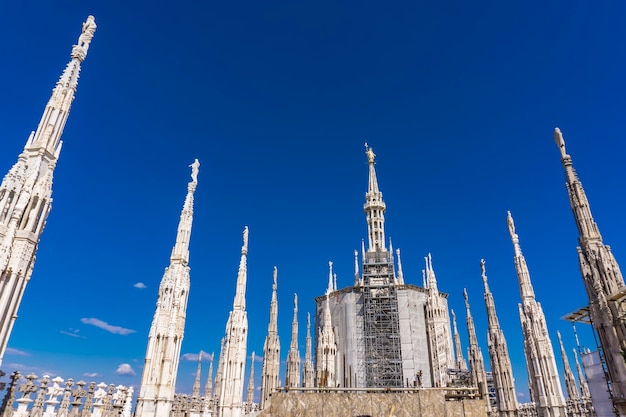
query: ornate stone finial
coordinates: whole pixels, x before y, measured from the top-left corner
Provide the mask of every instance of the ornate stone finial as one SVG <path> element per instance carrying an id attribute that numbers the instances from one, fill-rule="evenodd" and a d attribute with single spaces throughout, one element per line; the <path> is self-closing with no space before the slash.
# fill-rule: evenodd
<path id="1" fill-rule="evenodd" d="M 195 159 L 193 163 L 190 165 L 188 166 L 192 168 L 191 179 L 192 177 L 192 182 L 197 184 L 197 178 L 199 170 L 200 163 L 199 163 L 198 159 Z"/>
<path id="2" fill-rule="evenodd" d="M 310 329 L 311 322 L 310 319 L 310 312 L 307 312 L 307 328 Z"/>
<path id="3" fill-rule="evenodd" d="M 83 24 L 82 28 L 82 32 L 78 39 L 77 45 L 73 47 L 71 56 L 82 61 L 85 59 L 90 43 L 95 33 L 97 27 L 94 16 L 89 15 L 86 20 Z"/>
<path id="4" fill-rule="evenodd" d="M 243 235 L 243 239 L 242 254 L 247 254 L 248 248 L 248 226 L 245 226 L 244 228 Z"/>
<path id="5" fill-rule="evenodd" d="M 480 262 L 481 270 L 481 275 L 484 283 L 485 282 L 486 284 L 487 280 L 485 265 L 485 260 L 483 259 L 482 258 Z"/>
<path id="6" fill-rule="evenodd" d="M 367 143 L 365 143 L 366 153 L 366 154 L 368 158 L 368 163 L 372 164 L 373 163 L 375 162 L 375 156 L 376 156 L 371 147 L 369 147 Z"/>
<path id="7" fill-rule="evenodd" d="M 451 314 L 454 325 L 456 326 L 456 316 L 453 309 L 451 309 Z"/>
<path id="8" fill-rule="evenodd" d="M 466 306 L 466 308 L 469 308 L 469 304 L 468 295 L 466 288 L 464 288 L 463 291 L 463 295 Z"/>
<path id="9" fill-rule="evenodd" d="M 559 128 L 557 127 L 554 132 L 554 138 L 555 142 L 559 148 L 561 155 L 562 158 L 565 158 L 567 155 L 565 147 L 565 143 L 561 132 Z"/>
<path id="10" fill-rule="evenodd" d="M 298 309 L 298 298 L 297 293 L 294 293 L 294 318 L 297 313 Z"/>

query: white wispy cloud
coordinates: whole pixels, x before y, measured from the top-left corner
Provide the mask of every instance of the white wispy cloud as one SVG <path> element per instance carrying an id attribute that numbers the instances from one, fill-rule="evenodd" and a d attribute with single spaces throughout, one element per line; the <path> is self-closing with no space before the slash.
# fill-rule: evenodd
<path id="1" fill-rule="evenodd" d="M 135 330 L 126 328 L 119 326 L 111 325 L 106 322 L 96 318 L 81 318 L 81 322 L 85 324 L 89 324 L 107 331 L 114 334 L 127 335 L 137 332 Z"/>
<path id="2" fill-rule="evenodd" d="M 79 334 L 80 329 L 75 329 L 71 328 L 67 331 L 63 330 L 60 330 L 60 333 L 66 335 L 77 338 L 86 338 L 86 337 Z"/>
<path id="3" fill-rule="evenodd" d="M 209 361 L 213 360 L 213 358 L 214 354 L 209 354 L 201 350 L 200 353 L 186 353 L 181 356 L 181 360 L 192 361 L 197 361 L 199 360 L 199 356 L 202 355 L 202 361 L 208 360 Z"/>
<path id="4" fill-rule="evenodd" d="M 133 283 L 133 287 L 140 289 L 144 289 L 148 287 L 142 282 L 138 282 L 134 284 Z"/>
<path id="5" fill-rule="evenodd" d="M 99 374 L 94 372 L 95 373 L 87 373 L 89 372 L 85 373 L 82 375 L 88 378 L 94 378 L 99 376 Z"/>
<path id="6" fill-rule="evenodd" d="M 7 347 L 5 353 L 7 354 L 19 356 L 30 356 L 27 352 L 17 349 L 9 347 Z"/>
<path id="7" fill-rule="evenodd" d="M 115 372 L 116 374 L 126 376 L 135 376 L 136 374 L 130 364 L 126 363 L 121 363 L 118 367 Z"/>

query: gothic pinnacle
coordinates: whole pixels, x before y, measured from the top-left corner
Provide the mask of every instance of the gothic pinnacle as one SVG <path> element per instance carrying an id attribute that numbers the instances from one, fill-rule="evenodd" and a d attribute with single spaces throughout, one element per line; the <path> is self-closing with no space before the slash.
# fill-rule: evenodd
<path id="1" fill-rule="evenodd" d="M 241 256 L 238 273 L 236 289 L 236 293 L 233 306 L 234 309 L 245 310 L 245 296 L 247 276 L 247 264 L 248 242 L 248 227 L 245 225 L 243 233 L 243 243 L 241 251 Z"/>
<path id="2" fill-rule="evenodd" d="M 80 65 L 86 57 L 89 46 L 97 28 L 94 17 L 90 15 L 83 24 L 81 34 L 78 39 L 77 44 L 72 47 L 71 60 L 67 65 L 56 85 L 35 133 L 31 135 L 27 143 L 27 148 L 34 148 L 45 147 L 49 153 L 58 157 L 58 153 L 62 144 L 60 140 L 76 90 L 80 71 Z"/>
<path id="3" fill-rule="evenodd" d="M 385 245 L 384 214 L 386 207 L 379 189 L 374 162 L 375 155 L 371 147 L 365 144 L 369 168 L 368 189 L 366 193 L 366 201 L 364 205 L 364 212 L 366 213 L 368 229 L 368 252 L 386 251 Z"/>
<path id="4" fill-rule="evenodd" d="M 358 252 L 356 249 L 354 252 L 354 286 L 358 286 L 360 283 L 359 269 L 358 262 Z"/>
<path id="5" fill-rule="evenodd" d="M 189 258 L 189 246 L 193 214 L 193 207 L 194 195 L 197 185 L 197 178 L 200 164 L 197 158 L 191 165 L 192 171 L 191 175 L 192 181 L 188 183 L 188 190 L 180 217 L 175 246 L 172 250 L 171 259 L 170 257 L 171 262 L 180 262 L 184 265 L 187 265 Z"/>
<path id="6" fill-rule="evenodd" d="M 402 265 L 400 253 L 400 249 L 398 248 L 396 251 L 398 267 L 398 284 L 400 285 L 404 285 L 404 281 Z"/>
<path id="7" fill-rule="evenodd" d="M 31 278 L 41 236 L 51 209 L 53 175 L 62 145 L 61 137 L 76 93 L 80 66 L 85 57 L 96 28 L 94 17 L 90 15 L 83 24 L 78 44 L 73 47 L 71 60 L 66 66 L 55 87 L 46 105 L 36 130 L 30 133 L 23 150 L 17 161 L 2 180 L 0 184 L 0 275 L 3 289 L 0 293 L 0 364 L 3 358 L 26 287 Z M 38 65 L 43 66 L 48 65 L 41 59 Z"/>
<path id="8" fill-rule="evenodd" d="M 329 277 L 327 291 L 328 293 L 333 292 L 333 269 L 332 271 L 333 262 L 331 261 L 328 262 L 329 268 Z"/>

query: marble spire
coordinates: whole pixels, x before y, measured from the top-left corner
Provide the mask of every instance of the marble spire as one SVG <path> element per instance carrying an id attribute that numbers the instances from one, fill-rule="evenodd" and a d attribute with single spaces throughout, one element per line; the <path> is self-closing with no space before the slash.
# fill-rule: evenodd
<path id="1" fill-rule="evenodd" d="M 478 391 L 482 398 L 487 399 L 487 409 L 490 410 L 490 403 L 488 397 L 488 389 L 485 366 L 482 352 L 478 343 L 474 322 L 471 313 L 467 291 L 464 287 L 463 293 L 466 309 L 466 322 L 468 333 L 468 344 L 469 342 L 468 352 L 469 368 L 470 366 L 472 384 L 478 388 Z"/>
<path id="2" fill-rule="evenodd" d="M 310 313 L 307 313 L 307 331 L 305 353 L 305 360 L 303 366 L 303 371 L 302 386 L 306 388 L 310 388 L 314 387 L 315 383 L 315 379 L 313 363 L 312 358 L 312 349 L 311 326 Z"/>
<path id="3" fill-rule="evenodd" d="M 280 345 L 278 333 L 277 319 L 278 315 L 277 290 L 277 267 L 274 267 L 273 274 L 273 280 L 271 301 L 270 308 L 270 316 L 267 335 L 264 344 L 264 350 L 262 366 L 262 380 L 260 402 L 260 408 L 264 409 L 269 405 L 270 395 L 279 385 L 280 355 Z"/>
<path id="4" fill-rule="evenodd" d="M 250 413 L 252 411 L 254 400 L 254 372 L 255 358 L 255 354 L 256 353 L 252 352 L 250 366 L 249 380 L 248 383 L 246 399 L 247 409 L 247 413 Z"/>
<path id="5" fill-rule="evenodd" d="M 333 268 L 332 270 L 333 262 L 331 261 L 328 262 L 329 268 L 329 274 L 327 291 L 328 293 L 332 293 L 334 291 L 333 274 Z"/>
<path id="6" fill-rule="evenodd" d="M 574 354 L 578 377 L 580 390 L 580 396 L 584 398 L 589 398 L 591 397 L 586 378 L 582 371 L 579 361 L 577 352 L 575 348 L 573 350 Z"/>
<path id="7" fill-rule="evenodd" d="M 375 155 L 371 147 L 365 144 L 369 167 L 369 172 L 368 189 L 366 193 L 366 202 L 363 207 L 367 217 L 368 231 L 368 252 L 386 252 L 385 243 L 384 215 L 386 206 L 382 198 L 382 193 L 379 189 L 375 167 Z"/>
<path id="8" fill-rule="evenodd" d="M 289 388 L 295 388 L 300 386 L 300 358 L 298 344 L 298 322 L 297 318 L 298 308 L 298 299 L 297 294 L 294 294 L 294 306 L 292 326 L 291 342 L 290 349 L 288 353 L 286 368 L 286 386 Z"/>
<path id="9" fill-rule="evenodd" d="M 358 259 L 358 252 L 356 249 L 354 252 L 354 286 L 356 287 L 360 285 L 361 281 L 359 272 Z"/>
<path id="10" fill-rule="evenodd" d="M 495 307 L 493 296 L 489 288 L 485 268 L 485 260 L 480 262 L 484 287 L 484 297 L 486 306 L 488 321 L 488 346 L 492 373 L 494 385 L 496 389 L 497 405 L 498 412 L 500 417 L 513 417 L 518 415 L 518 406 L 511 363 L 505 338 L 497 317 Z"/>
<path id="11" fill-rule="evenodd" d="M 447 305 L 438 290 L 436 278 L 432 262 L 431 253 L 425 258 L 425 274 L 428 288 L 426 305 L 425 308 L 426 322 L 431 363 L 432 387 L 446 387 L 449 381 L 448 369 L 454 367 L 454 363 L 452 349 L 452 339 Z"/>
<path id="12" fill-rule="evenodd" d="M 453 334 L 456 357 L 455 364 L 456 369 L 467 370 L 467 364 L 463 356 L 463 352 L 461 344 L 460 336 L 458 332 L 456 317 L 454 310 L 451 310 L 451 313 L 453 325 Z"/>
<path id="13" fill-rule="evenodd" d="M 186 196 L 181 214 L 176 237 L 176 241 L 170 257 L 170 264 L 166 269 L 160 284 L 155 313 L 149 333 L 148 342 L 135 416 L 140 417 L 157 417 L 170 414 L 174 398 L 176 379 L 184 330 L 189 289 L 190 288 L 189 245 L 193 216 L 193 199 L 197 184 L 197 176 L 199 165 L 197 158 L 192 165 L 192 181 L 188 183 Z"/>
<path id="14" fill-rule="evenodd" d="M 220 389 L 222 381 L 225 357 L 224 353 L 225 351 L 225 346 L 226 340 L 224 336 L 220 343 L 220 353 L 218 361 L 217 371 L 215 376 L 214 389 L 213 397 L 215 406 L 219 404 L 220 393 Z"/>
<path id="15" fill-rule="evenodd" d="M 233 308 L 230 312 L 226 328 L 225 337 L 223 371 L 221 382 L 217 417 L 240 417 L 243 413 L 243 385 L 246 357 L 248 326 L 247 313 L 245 309 L 245 296 L 247 276 L 248 230 L 247 225 L 243 232 L 243 242 L 236 286 L 236 292 L 233 303 Z"/>
<path id="16" fill-rule="evenodd" d="M 509 210 L 507 214 L 507 223 L 514 250 L 514 261 L 520 289 L 521 303 L 519 307 L 521 325 L 524 339 L 524 349 L 529 377 L 529 390 L 531 399 L 536 405 L 538 417 L 566 417 L 566 405 L 562 390 L 554 352 L 547 327 L 546 319 L 541 306 L 536 300 L 527 264 L 519 243 L 519 238 L 515 230 L 514 221 Z"/>
<path id="17" fill-rule="evenodd" d="M 30 134 L 24 148 L 17 161 L 5 176 L 0 185 L 0 364 L 1 364 L 26 286 L 31 277 L 39 241 L 51 209 L 53 176 L 62 145 L 61 137 L 75 96 L 81 65 L 85 58 L 96 29 L 94 17 L 88 16 L 82 27 L 82 31 L 77 43 L 72 48 L 70 60 L 53 90 L 36 130 Z"/>
<path id="18" fill-rule="evenodd" d="M 327 292 L 325 299 L 325 306 L 323 313 L 322 325 L 318 329 L 318 333 L 316 359 L 316 373 L 317 387 L 336 387 L 336 360 L 337 346 L 336 339 L 332 325 L 332 320 L 330 310 L 330 293 Z"/>
<path id="19" fill-rule="evenodd" d="M 402 265 L 400 254 L 400 250 L 399 247 L 396 251 L 397 258 L 398 270 L 397 278 L 399 286 L 400 285 L 404 285 L 404 279 Z"/>
<path id="20" fill-rule="evenodd" d="M 212 409 L 213 401 L 213 388 L 212 381 L 214 352 L 210 357 L 209 370 L 205 386 L 204 393 L 201 406 L 202 408 L 202 416 L 210 416 L 214 410 Z"/>
<path id="21" fill-rule="evenodd" d="M 566 178 L 566 187 L 579 234 L 578 244 L 579 264 L 588 297 L 591 320 L 599 339 L 606 365 L 613 403 L 619 415 L 626 415 L 626 362 L 623 355 L 626 350 L 626 320 L 622 320 L 626 315 L 626 303 L 622 302 L 626 293 L 626 286 L 620 269 L 608 245 L 604 244 L 598 227 L 593 218 L 587 198 L 582 185 L 574 169 L 571 156 L 566 152 L 564 140 L 560 129 L 555 128 L 554 139 L 559 148 Z"/>
<path id="22" fill-rule="evenodd" d="M 568 399 L 575 399 L 579 397 L 575 379 L 569 363 L 569 362 L 562 340 L 560 332 L 557 331 L 557 335 L 561 352 L 562 362 L 563 360 L 564 375 L 566 387 L 568 394 Z"/>
<path id="23" fill-rule="evenodd" d="M 215 355 L 213 353 L 210 358 L 209 369 L 207 378 L 205 386 L 204 395 L 205 399 L 211 399 L 213 395 L 213 387 L 212 383 L 213 377 L 213 360 Z"/>
<path id="24" fill-rule="evenodd" d="M 203 353 L 204 352 L 200 351 L 198 361 L 196 375 L 194 383 L 192 390 L 192 397 L 198 398 L 200 397 L 201 379 L 201 364 Z"/>

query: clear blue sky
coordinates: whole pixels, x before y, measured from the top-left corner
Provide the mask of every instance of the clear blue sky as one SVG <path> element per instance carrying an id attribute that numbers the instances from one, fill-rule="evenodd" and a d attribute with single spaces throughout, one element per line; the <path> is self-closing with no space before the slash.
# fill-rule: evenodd
<path id="1" fill-rule="evenodd" d="M 1 57 L 0 173 L 8 171 L 37 122 L 88 13 L 95 15 L 98 28 L 83 69 L 54 181 L 53 208 L 42 238 L 33 275 L 25 294 L 2 369 L 79 378 L 138 385 L 159 284 L 172 247 L 193 159 L 201 161 L 191 245 L 191 286 L 183 353 L 218 352 L 234 293 L 243 226 L 250 226 L 248 293 L 249 351 L 261 356 L 268 321 L 273 265 L 279 266 L 279 327 L 283 360 L 289 347 L 293 292 L 300 298 L 300 348 L 304 356 L 305 313 L 314 311 L 313 297 L 325 292 L 328 260 L 333 260 L 340 288 L 353 281 L 353 253 L 367 233 L 362 206 L 367 184 L 367 165 L 363 145 L 366 140 L 376 152 L 379 181 L 387 204 L 386 233 L 401 250 L 406 282 L 421 285 L 422 258 L 431 251 L 440 287 L 457 313 L 463 345 L 467 345 L 462 289 L 467 287 L 483 351 L 486 356 L 486 319 L 479 262 L 484 257 L 498 312 L 509 346 L 521 401 L 527 401 L 527 379 L 517 307 L 519 295 L 505 213 L 513 213 L 538 300 L 542 303 L 553 340 L 560 329 L 569 350 L 575 345 L 570 325 L 559 318 L 587 303 L 576 256 L 577 232 L 569 206 L 558 151 L 551 137 L 556 126 L 561 128 L 606 243 L 611 244 L 618 261 L 626 262 L 624 146 L 626 6 L 622 1 L 589 2 L 581 0 L 509 2 L 428 1 L 383 3 L 366 1 L 260 2 L 63 1 L 5 2 L 0 5 L 0 53 Z M 191 391 L 196 362 L 182 361 L 178 378 L 179 391 Z M 133 331 L 116 334 L 80 320 L 89 318 Z M 117 367 L 129 363 L 136 376 L 117 375 Z M 589 330 L 579 325 L 584 344 L 594 346 Z"/>

